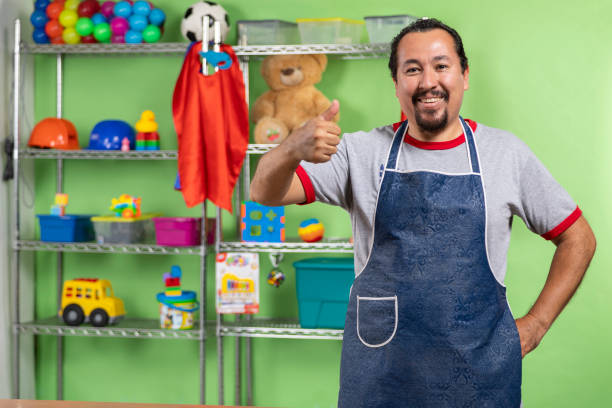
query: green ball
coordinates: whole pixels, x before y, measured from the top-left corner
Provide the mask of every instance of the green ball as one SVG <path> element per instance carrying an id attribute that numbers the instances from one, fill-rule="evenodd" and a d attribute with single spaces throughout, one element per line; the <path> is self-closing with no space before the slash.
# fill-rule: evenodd
<path id="1" fill-rule="evenodd" d="M 97 41 L 102 43 L 106 43 L 110 42 L 111 34 L 112 34 L 109 23 L 101 23 L 94 26 L 93 33 L 94 37 Z"/>
<path id="2" fill-rule="evenodd" d="M 161 35 L 161 31 L 160 28 L 154 25 L 149 25 L 143 30 L 142 35 L 142 37 L 145 42 L 152 43 L 156 42 L 160 39 Z"/>
<path id="3" fill-rule="evenodd" d="M 92 33 L 94 29 L 94 25 L 90 18 L 84 17 L 82 17 L 77 20 L 76 27 L 75 27 L 78 34 L 82 36 L 86 36 L 92 34 Z"/>

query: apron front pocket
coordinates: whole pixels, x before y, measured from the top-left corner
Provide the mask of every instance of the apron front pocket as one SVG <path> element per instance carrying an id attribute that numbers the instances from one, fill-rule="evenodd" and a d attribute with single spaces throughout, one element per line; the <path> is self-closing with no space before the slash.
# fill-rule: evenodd
<path id="1" fill-rule="evenodd" d="M 357 316 L 356 323 L 358 336 L 361 342 L 368 347 L 382 347 L 391 341 L 396 334 L 398 322 L 398 309 L 397 296 L 387 297 L 363 297 L 357 296 Z"/>

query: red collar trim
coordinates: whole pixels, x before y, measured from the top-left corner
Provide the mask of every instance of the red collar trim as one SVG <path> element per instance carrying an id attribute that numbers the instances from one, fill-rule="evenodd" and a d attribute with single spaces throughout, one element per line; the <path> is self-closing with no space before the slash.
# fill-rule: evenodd
<path id="1" fill-rule="evenodd" d="M 407 133 L 405 134 L 404 142 L 421 149 L 430 150 L 444 150 L 453 148 L 462 144 L 465 142 L 465 136 L 463 133 L 456 138 L 448 141 L 438 142 L 427 142 L 416 139 Z M 475 132 L 477 127 L 477 123 L 469 119 L 465 119 L 471 129 Z M 402 122 L 393 124 L 394 132 L 398 129 Z"/>

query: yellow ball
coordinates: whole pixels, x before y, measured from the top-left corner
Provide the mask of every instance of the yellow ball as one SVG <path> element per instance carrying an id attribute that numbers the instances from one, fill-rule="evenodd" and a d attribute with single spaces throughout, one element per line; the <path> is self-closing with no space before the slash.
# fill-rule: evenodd
<path id="1" fill-rule="evenodd" d="M 81 39 L 80 35 L 77 33 L 75 28 L 73 27 L 68 27 L 63 31 L 62 36 L 63 39 L 66 44 L 76 44 L 80 43 Z"/>
<path id="2" fill-rule="evenodd" d="M 66 0 L 64 4 L 64 9 L 69 10 L 77 11 L 80 1 L 81 0 Z"/>
<path id="3" fill-rule="evenodd" d="M 60 23 L 63 27 L 73 27 L 75 26 L 78 19 L 78 15 L 76 11 L 67 9 L 65 9 L 60 13 L 59 17 L 59 21 Z"/>

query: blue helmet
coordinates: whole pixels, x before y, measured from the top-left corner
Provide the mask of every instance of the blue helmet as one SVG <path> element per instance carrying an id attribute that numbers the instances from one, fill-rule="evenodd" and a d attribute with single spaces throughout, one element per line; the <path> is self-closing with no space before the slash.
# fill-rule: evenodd
<path id="1" fill-rule="evenodd" d="M 95 150 L 121 150 L 122 141 L 126 136 L 130 143 L 130 148 L 131 150 L 135 149 L 135 131 L 128 123 L 120 120 L 105 120 L 97 123 L 91 131 L 89 142 L 88 149 Z"/>

